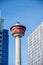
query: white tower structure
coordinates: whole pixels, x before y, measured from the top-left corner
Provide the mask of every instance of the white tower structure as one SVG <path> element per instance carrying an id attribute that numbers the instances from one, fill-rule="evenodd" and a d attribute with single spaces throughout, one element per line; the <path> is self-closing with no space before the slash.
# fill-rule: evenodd
<path id="1" fill-rule="evenodd" d="M 24 35 L 26 28 L 25 26 L 19 24 L 21 23 L 17 22 L 15 25 L 10 28 L 11 31 L 13 36 L 15 37 L 16 41 L 16 55 L 15 64 L 17 65 L 21 65 L 21 37 Z"/>

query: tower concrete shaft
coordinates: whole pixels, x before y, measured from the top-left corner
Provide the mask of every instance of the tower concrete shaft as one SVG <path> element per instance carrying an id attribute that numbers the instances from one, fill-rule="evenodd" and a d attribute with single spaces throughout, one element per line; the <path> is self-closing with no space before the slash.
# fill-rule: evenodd
<path id="1" fill-rule="evenodd" d="M 16 36 L 16 65 L 21 65 L 21 37 L 20 36 Z"/>

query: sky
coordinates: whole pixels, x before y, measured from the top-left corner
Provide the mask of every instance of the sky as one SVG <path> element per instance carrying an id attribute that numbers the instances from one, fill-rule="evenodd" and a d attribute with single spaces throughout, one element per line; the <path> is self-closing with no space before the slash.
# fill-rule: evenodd
<path id="1" fill-rule="evenodd" d="M 15 44 L 15 39 L 11 34 L 10 27 L 16 24 L 17 20 L 18 21 L 23 25 L 26 27 L 26 31 L 24 36 L 22 37 L 21 42 L 21 55 L 22 65 L 28 65 L 28 42 L 27 38 L 29 35 L 29 33 L 30 35 L 32 31 L 42 22 L 43 22 L 43 0 L 0 0 L 0 18 L 3 18 L 4 20 L 4 29 L 8 29 L 9 31 L 9 60 L 8 58 L 9 62 L 9 65 L 15 65 L 15 46 L 16 42 Z"/>

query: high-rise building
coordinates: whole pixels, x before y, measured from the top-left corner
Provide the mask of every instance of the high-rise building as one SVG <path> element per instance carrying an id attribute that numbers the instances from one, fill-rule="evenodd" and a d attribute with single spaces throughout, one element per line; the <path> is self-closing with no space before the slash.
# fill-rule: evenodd
<path id="1" fill-rule="evenodd" d="M 43 23 L 42 23 L 28 36 L 28 65 L 43 65 Z"/>
<path id="2" fill-rule="evenodd" d="M 0 65 L 8 65 L 8 41 L 9 43 L 8 39 L 9 40 L 8 34 L 8 30 L 3 29 L 3 19 L 0 19 Z"/>
<path id="3" fill-rule="evenodd" d="M 3 19 L 0 19 L 0 65 L 2 65 L 2 43 L 3 31 Z"/>
<path id="4" fill-rule="evenodd" d="M 0 32 L 4 31 L 3 30 L 4 19 L 0 19 Z"/>
<path id="5" fill-rule="evenodd" d="M 8 43 L 9 41 L 8 30 L 5 30 L 4 28 L 3 33 L 2 44 L 2 65 L 8 65 Z"/>

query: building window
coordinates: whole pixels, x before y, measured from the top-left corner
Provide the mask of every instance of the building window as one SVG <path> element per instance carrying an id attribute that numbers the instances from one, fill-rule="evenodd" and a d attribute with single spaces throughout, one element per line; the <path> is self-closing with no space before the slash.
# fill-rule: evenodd
<path id="1" fill-rule="evenodd" d="M 1 44 L 0 47 L 2 46 Z"/>
<path id="2" fill-rule="evenodd" d="M 0 36 L 1 39 L 3 37 L 1 36 Z"/>
<path id="3" fill-rule="evenodd" d="M 0 39 L 0 44 L 2 42 Z"/>
<path id="4" fill-rule="evenodd" d="M 1 52 L 1 48 L 0 50 Z"/>

